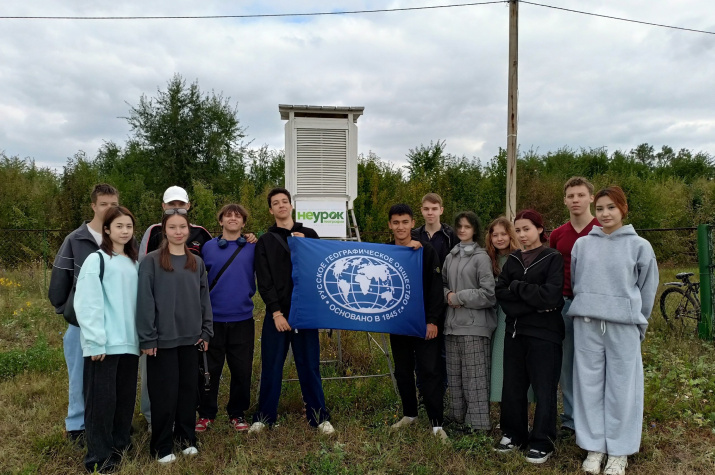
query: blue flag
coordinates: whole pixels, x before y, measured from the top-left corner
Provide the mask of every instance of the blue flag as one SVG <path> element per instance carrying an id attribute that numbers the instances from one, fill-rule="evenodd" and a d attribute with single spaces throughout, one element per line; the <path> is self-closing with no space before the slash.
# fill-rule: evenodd
<path id="1" fill-rule="evenodd" d="M 422 275 L 423 249 L 414 250 L 405 246 L 298 238 L 287 238 L 291 250 L 293 289 L 289 322 L 292 328 L 303 329 L 338 329 L 399 334 L 424 338 L 426 333 Z"/>

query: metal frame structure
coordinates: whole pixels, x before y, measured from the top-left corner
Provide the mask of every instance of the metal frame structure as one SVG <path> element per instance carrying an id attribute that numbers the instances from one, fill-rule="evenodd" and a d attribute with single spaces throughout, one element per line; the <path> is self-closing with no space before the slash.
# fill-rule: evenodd
<path id="1" fill-rule="evenodd" d="M 285 131 L 285 170 L 286 188 L 292 195 L 295 203 L 309 201 L 341 201 L 345 203 L 346 217 L 346 236 L 335 239 L 361 242 L 360 234 L 353 207 L 357 192 L 357 121 L 364 111 L 364 107 L 292 105 L 279 104 L 279 110 L 282 120 L 286 120 Z M 386 358 L 389 374 L 356 375 L 324 378 L 322 380 L 342 380 L 372 378 L 390 376 L 396 393 L 397 388 L 392 361 L 386 336 L 382 333 L 380 343 L 370 332 L 366 332 L 369 349 L 373 342 Z M 322 360 L 321 363 L 335 363 L 342 364 L 341 330 L 328 330 L 329 336 L 336 335 L 338 360 Z M 283 381 L 298 381 L 294 377 Z"/>

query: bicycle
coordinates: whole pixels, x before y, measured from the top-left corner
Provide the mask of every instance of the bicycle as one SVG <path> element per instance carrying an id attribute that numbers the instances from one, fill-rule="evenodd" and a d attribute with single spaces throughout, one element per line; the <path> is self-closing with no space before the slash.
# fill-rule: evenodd
<path id="1" fill-rule="evenodd" d="M 701 319 L 701 307 L 699 297 L 700 282 L 690 282 L 690 277 L 695 274 L 691 272 L 683 272 L 675 276 L 683 282 L 669 282 L 662 285 L 670 287 L 662 293 L 660 300 L 660 307 L 662 316 L 670 328 L 676 330 L 680 330 L 683 335 L 688 332 L 697 333 L 698 329 L 698 325 Z"/>

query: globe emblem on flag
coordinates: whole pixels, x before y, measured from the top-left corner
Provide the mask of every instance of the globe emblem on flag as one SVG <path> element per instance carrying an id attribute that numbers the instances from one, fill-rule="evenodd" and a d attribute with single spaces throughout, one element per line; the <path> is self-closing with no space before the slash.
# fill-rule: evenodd
<path id="1" fill-rule="evenodd" d="M 364 313 L 376 314 L 388 311 L 400 304 L 405 293 L 404 280 L 395 267 L 387 262 L 373 257 L 362 256 L 360 257 L 347 257 L 336 260 L 327 267 L 324 273 L 323 280 L 326 292 L 330 299 L 336 304 L 348 310 Z"/>

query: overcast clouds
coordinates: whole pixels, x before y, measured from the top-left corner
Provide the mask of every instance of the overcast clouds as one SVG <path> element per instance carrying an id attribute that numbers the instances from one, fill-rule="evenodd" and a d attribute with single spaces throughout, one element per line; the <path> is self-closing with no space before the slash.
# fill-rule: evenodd
<path id="1" fill-rule="evenodd" d="M 177 72 L 190 82 L 197 80 L 202 90 L 221 92 L 232 99 L 254 145 L 283 148 L 283 125 L 278 112 L 278 103 L 293 104 L 365 106 L 365 115 L 359 119 L 359 151 L 401 163 L 409 148 L 438 139 L 447 140 L 447 152 L 489 160 L 506 142 L 508 5 L 497 4 L 433 10 L 301 18 L 194 20 L 98 21 L 0 20 L 0 149 L 9 156 L 34 157 L 38 164 L 59 167 L 80 149 L 93 157 L 104 140 L 123 144 L 128 135 L 127 103 L 136 104 L 142 92 L 152 97 Z M 519 143 L 522 150 L 533 148 L 543 152 L 563 147 L 603 147 L 627 150 L 643 142 L 715 153 L 715 36 L 677 31 L 574 14 L 521 3 L 520 8 Z M 374 1 L 208 1 L 31 1 L 4 0 L 0 15 L 67 15 L 86 16 L 243 14 L 351 10 L 446 4 L 450 0 Z M 545 4 L 715 32 L 715 7 L 712 0 L 580 0 L 540 0 Z"/>

